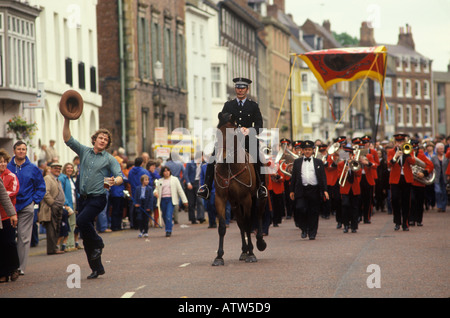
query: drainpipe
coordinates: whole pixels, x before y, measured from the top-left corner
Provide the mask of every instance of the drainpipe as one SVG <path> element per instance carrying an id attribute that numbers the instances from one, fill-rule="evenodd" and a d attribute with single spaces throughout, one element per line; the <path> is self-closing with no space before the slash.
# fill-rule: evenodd
<path id="1" fill-rule="evenodd" d="M 126 120 L 125 97 L 125 70 L 124 51 L 123 46 L 124 48 L 123 27 L 123 0 L 118 0 L 118 13 L 119 35 L 119 47 L 120 69 L 120 93 L 121 115 L 121 128 L 122 146 L 127 153 L 126 138 Z"/>

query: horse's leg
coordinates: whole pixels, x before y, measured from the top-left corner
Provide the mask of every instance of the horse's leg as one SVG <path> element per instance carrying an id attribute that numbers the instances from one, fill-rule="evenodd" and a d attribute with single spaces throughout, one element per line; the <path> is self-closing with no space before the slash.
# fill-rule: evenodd
<path id="1" fill-rule="evenodd" d="M 248 253 L 248 247 L 246 239 L 245 231 L 240 226 L 240 230 L 242 243 L 242 252 L 239 259 L 241 261 L 246 260 Z"/>
<path id="2" fill-rule="evenodd" d="M 257 208 L 258 210 L 258 230 L 256 235 L 257 243 L 257 247 L 259 251 L 264 251 L 267 246 L 267 245 L 263 238 L 263 230 L 262 226 L 264 213 L 265 213 L 266 199 L 262 199 L 264 200 L 258 200 Z"/>
<path id="3" fill-rule="evenodd" d="M 257 262 L 257 259 L 253 252 L 253 248 L 254 248 L 251 237 L 252 229 L 252 201 L 250 197 L 250 202 L 246 202 L 248 203 L 244 206 L 243 205 L 244 221 L 244 228 L 245 234 L 247 237 L 247 241 L 248 251 L 247 256 L 245 260 L 245 262 Z"/>
<path id="4" fill-rule="evenodd" d="M 218 200 L 216 196 L 216 208 L 218 216 L 219 222 L 218 230 L 219 238 L 219 247 L 217 252 L 217 256 L 214 260 L 212 264 L 212 266 L 217 266 L 224 265 L 223 254 L 224 256 L 223 242 L 224 244 L 224 237 L 226 233 L 225 212 L 225 204 L 227 203 L 222 201 L 224 200 Z"/>

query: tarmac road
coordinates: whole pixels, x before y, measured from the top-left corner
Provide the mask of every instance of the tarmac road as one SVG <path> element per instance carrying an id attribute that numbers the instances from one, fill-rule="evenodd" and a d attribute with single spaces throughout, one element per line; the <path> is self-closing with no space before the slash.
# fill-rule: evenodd
<path id="1" fill-rule="evenodd" d="M 448 298 L 450 294 L 450 212 L 442 213 L 432 210 L 424 212 L 424 227 L 411 227 L 410 232 L 394 231 L 392 216 L 384 212 L 376 212 L 370 224 L 360 224 L 358 232 L 345 234 L 336 228 L 335 218 L 320 219 L 317 240 L 302 239 L 292 220 L 284 220 L 278 228 L 270 227 L 269 236 L 265 237 L 267 248 L 264 252 L 255 251 L 258 263 L 246 263 L 238 260 L 240 253 L 240 237 L 236 223 L 231 223 L 225 237 L 225 266 L 211 267 L 218 245 L 217 229 L 207 229 L 207 223 L 192 226 L 187 220 L 187 213 L 179 212 L 180 224 L 175 225 L 171 238 L 166 238 L 164 229 L 150 228 L 148 239 L 138 238 L 136 229 L 101 234 L 105 243 L 102 259 L 107 273 L 94 280 L 85 279 L 91 273 L 83 250 L 68 252 L 63 255 L 46 255 L 45 241 L 41 241 L 38 247 L 32 248 L 26 273 L 16 281 L 0 285 L 0 298 L 168 298 L 177 299 L 222 298 L 226 299 L 317 298 Z M 70 269 L 74 264 L 79 271 Z"/>

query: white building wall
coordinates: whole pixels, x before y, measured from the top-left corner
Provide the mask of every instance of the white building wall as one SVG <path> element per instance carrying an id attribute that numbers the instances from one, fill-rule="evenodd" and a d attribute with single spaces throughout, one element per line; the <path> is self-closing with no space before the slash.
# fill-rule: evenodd
<path id="1" fill-rule="evenodd" d="M 64 119 L 59 110 L 59 102 L 62 95 L 66 90 L 71 89 L 77 90 L 83 98 L 84 104 L 83 113 L 79 119 L 71 122 L 70 128 L 73 136 L 83 144 L 91 146 L 90 137 L 99 127 L 99 109 L 103 103 L 98 91 L 97 25 L 96 14 L 97 0 L 29 0 L 30 5 L 36 5 L 42 10 L 40 16 L 36 19 L 37 65 L 38 82 L 44 83 L 45 96 L 45 108 L 32 110 L 32 116 L 38 124 L 39 129 L 36 135 L 34 145 L 44 144 L 48 145 L 50 139 L 54 139 L 56 143 L 56 148 L 60 156 L 59 161 L 63 164 L 71 161 L 76 154 L 65 145 L 62 136 L 62 130 Z M 79 89 L 78 62 L 85 62 L 85 89 Z M 65 58 L 72 58 L 72 87 L 66 83 Z M 90 69 L 93 65 L 96 70 L 96 92 L 91 92 Z M 35 151 L 39 153 L 38 145 Z"/>
<path id="2" fill-rule="evenodd" d="M 199 1 L 198 8 L 191 4 L 186 3 L 186 11 L 185 15 L 186 27 L 187 82 L 189 91 L 188 98 L 189 129 L 190 134 L 200 138 L 206 128 L 212 126 L 211 109 L 212 102 L 211 99 L 211 63 L 210 59 L 211 53 L 210 43 L 209 20 L 212 16 L 206 10 L 207 6 Z"/>

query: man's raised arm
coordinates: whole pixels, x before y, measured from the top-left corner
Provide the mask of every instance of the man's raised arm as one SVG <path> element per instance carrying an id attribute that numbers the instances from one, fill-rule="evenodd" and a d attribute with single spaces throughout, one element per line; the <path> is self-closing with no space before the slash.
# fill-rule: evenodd
<path id="1" fill-rule="evenodd" d="M 69 125 L 70 124 L 70 120 L 66 118 L 64 119 L 63 132 L 63 138 L 65 142 L 68 142 L 71 137 L 71 133 Z"/>

